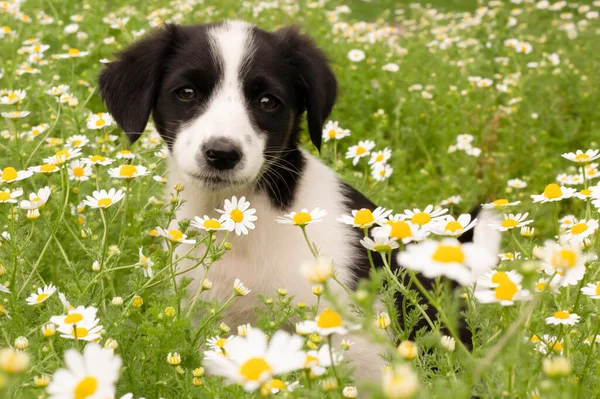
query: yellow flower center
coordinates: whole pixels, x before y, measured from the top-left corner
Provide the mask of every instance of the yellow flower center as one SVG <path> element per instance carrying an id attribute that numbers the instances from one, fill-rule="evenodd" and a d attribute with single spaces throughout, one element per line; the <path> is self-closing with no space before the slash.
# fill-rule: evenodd
<path id="1" fill-rule="evenodd" d="M 38 129 L 34 128 L 32 131 L 32 135 L 35 136 L 37 136 L 42 132 Z"/>
<path id="2" fill-rule="evenodd" d="M 505 208 L 508 204 L 510 202 L 506 199 L 500 199 L 493 201 L 493 205 L 494 204 L 496 208 L 501 209 Z"/>
<path id="3" fill-rule="evenodd" d="M 332 129 L 330 131 L 329 129 L 328 135 L 330 139 L 332 139 L 336 138 L 336 130 Z"/>
<path id="4" fill-rule="evenodd" d="M 275 389 L 282 390 L 286 388 L 286 387 L 285 383 L 281 380 L 277 379 L 274 379 L 270 381 L 269 385 L 271 389 Z"/>
<path id="5" fill-rule="evenodd" d="M 491 282 L 497 284 L 502 284 L 510 280 L 506 272 L 499 271 L 494 274 L 491 279 Z"/>
<path id="6" fill-rule="evenodd" d="M 574 234 L 580 234 L 586 231 L 587 229 L 588 228 L 586 223 L 578 223 L 571 228 L 571 233 Z"/>
<path id="7" fill-rule="evenodd" d="M 545 197 L 550 199 L 557 198 L 563 195 L 562 191 L 559 185 L 555 183 L 550 184 L 545 187 L 543 194 Z"/>
<path id="8" fill-rule="evenodd" d="M 517 220 L 510 218 L 506 219 L 501 223 L 501 226 L 509 229 L 517 226 L 519 222 Z"/>
<path id="9" fill-rule="evenodd" d="M 565 311 L 558 311 L 560 312 L 555 312 L 554 315 L 555 318 L 563 320 L 567 319 L 570 317 L 570 313 Z"/>
<path id="10" fill-rule="evenodd" d="M 319 360 L 317 357 L 307 354 L 304 366 L 304 368 L 308 368 L 312 365 L 319 365 Z"/>
<path id="11" fill-rule="evenodd" d="M 412 237 L 412 233 L 409 224 L 404 221 L 389 221 L 385 223 L 392 226 L 391 233 L 390 232 L 391 237 L 398 239 L 402 239 Z"/>
<path id="12" fill-rule="evenodd" d="M 66 324 L 75 324 L 83 320 L 83 315 L 79 313 L 72 313 L 65 317 L 64 322 Z"/>
<path id="13" fill-rule="evenodd" d="M 221 224 L 218 220 L 214 219 L 209 219 L 205 221 L 204 220 L 203 226 L 208 229 L 217 229 L 221 228 Z"/>
<path id="14" fill-rule="evenodd" d="M 445 227 L 446 232 L 447 231 L 452 231 L 450 232 L 455 233 L 458 231 L 463 229 L 463 227 L 459 222 L 455 221 L 449 221 Z"/>
<path id="15" fill-rule="evenodd" d="M 121 153 L 120 154 L 124 155 L 128 155 L 132 153 L 131 152 L 130 150 L 123 150 L 119 152 Z"/>
<path id="16" fill-rule="evenodd" d="M 243 221 L 244 217 L 244 215 L 242 211 L 238 209 L 235 209 L 230 212 L 230 216 L 232 220 L 236 223 L 239 223 Z"/>
<path id="17" fill-rule="evenodd" d="M 536 343 L 534 342 L 539 342 L 540 340 L 538 336 L 537 335 L 533 335 L 530 339 L 530 341 Z"/>
<path id="18" fill-rule="evenodd" d="M 44 173 L 49 173 L 54 171 L 58 169 L 58 168 L 56 165 L 52 164 L 45 164 L 41 166 L 40 167 L 40 171 Z"/>
<path id="19" fill-rule="evenodd" d="M 82 141 L 80 140 L 75 140 L 72 142 L 73 146 L 77 147 L 81 145 L 82 143 Z"/>
<path id="20" fill-rule="evenodd" d="M 55 157 L 57 161 L 57 162 L 62 163 L 67 159 L 69 159 L 70 155 L 69 151 L 67 150 L 61 150 L 57 152 L 56 151 Z"/>
<path id="21" fill-rule="evenodd" d="M 567 249 L 562 249 L 554 254 L 553 255 L 551 261 L 554 268 L 571 268 L 575 266 L 577 262 L 577 254 L 573 250 Z"/>
<path id="22" fill-rule="evenodd" d="M 367 151 L 364 147 L 360 146 L 358 146 L 356 150 L 356 155 L 361 155 L 367 152 Z"/>
<path id="23" fill-rule="evenodd" d="M 592 191 L 588 189 L 584 189 L 580 191 L 580 195 L 581 194 L 585 196 L 589 196 L 592 192 Z"/>
<path id="24" fill-rule="evenodd" d="M 563 347 L 561 343 L 559 342 L 553 342 L 555 343 L 550 343 L 550 346 L 554 351 L 559 352 L 563 350 Z"/>
<path id="25" fill-rule="evenodd" d="M 75 48 L 72 48 L 68 50 L 68 54 L 71 55 L 76 55 L 80 53 L 80 50 L 79 50 Z"/>
<path id="26" fill-rule="evenodd" d="M 542 282 L 538 282 L 536 285 L 536 289 L 539 291 L 541 291 L 545 289 L 546 283 Z"/>
<path id="27" fill-rule="evenodd" d="M 75 338 L 84 338 L 88 336 L 90 331 L 85 328 L 81 327 L 76 327 L 72 332 L 72 336 Z"/>
<path id="28" fill-rule="evenodd" d="M 135 174 L 137 174 L 137 168 L 133 165 L 125 165 L 120 168 L 119 175 L 123 177 L 127 177 L 130 178 L 134 177 Z"/>
<path id="29" fill-rule="evenodd" d="M 427 213 L 423 212 L 419 212 L 419 213 L 414 214 L 411 219 L 412 223 L 422 226 L 430 222 L 431 220 L 431 216 Z"/>
<path id="30" fill-rule="evenodd" d="M 35 198 L 30 201 L 33 202 L 38 202 L 43 200 L 38 196 L 35 197 Z"/>
<path id="31" fill-rule="evenodd" d="M 317 319 L 317 326 L 324 329 L 329 328 L 334 328 L 342 326 L 342 319 L 339 313 L 332 310 L 326 310 L 319 315 Z"/>
<path id="32" fill-rule="evenodd" d="M 80 167 L 77 167 L 73 169 L 73 172 L 74 176 L 79 177 L 85 176 L 84 175 L 85 173 L 84 168 Z"/>
<path id="33" fill-rule="evenodd" d="M 103 198 L 99 200 L 98 201 L 98 206 L 101 207 L 106 208 L 112 205 L 113 203 L 112 199 L 110 198 Z"/>
<path id="34" fill-rule="evenodd" d="M 437 248 L 432 257 L 434 261 L 442 263 L 461 263 L 465 260 L 465 256 L 463 251 L 461 247 L 441 244 Z"/>
<path id="35" fill-rule="evenodd" d="M 10 199 L 11 199 L 11 194 L 10 192 L 6 192 L 2 191 L 4 192 L 0 192 L 0 201 L 6 201 Z"/>
<path id="36" fill-rule="evenodd" d="M 43 294 L 38 295 L 35 301 L 36 303 L 40 303 L 42 302 L 49 297 L 49 294 L 45 293 L 41 293 Z"/>
<path id="37" fill-rule="evenodd" d="M 579 162 L 584 162 L 591 157 L 585 153 L 581 153 L 581 154 L 576 155 L 575 159 Z"/>
<path id="38" fill-rule="evenodd" d="M 11 101 L 17 98 L 17 95 L 13 92 L 11 92 L 8 96 L 9 101 Z"/>
<path id="39" fill-rule="evenodd" d="M 183 234 L 181 231 L 177 230 L 169 230 L 168 233 L 172 238 L 173 240 L 178 241 L 182 239 L 183 238 Z"/>
<path id="40" fill-rule="evenodd" d="M 600 284 L 597 284 L 595 292 L 596 292 L 596 295 L 600 295 Z"/>
<path id="41" fill-rule="evenodd" d="M 374 244 L 373 250 L 377 252 L 387 252 L 391 250 L 392 249 L 390 245 L 386 244 L 376 244 L 375 246 Z"/>
<path id="42" fill-rule="evenodd" d="M 95 377 L 87 376 L 79 382 L 75 388 L 74 393 L 74 399 L 85 399 L 94 394 L 98 387 L 98 381 Z"/>
<path id="43" fill-rule="evenodd" d="M 215 346 L 220 347 L 218 348 L 223 348 L 227 342 L 227 339 L 225 338 L 221 338 L 215 342 Z"/>
<path id="44" fill-rule="evenodd" d="M 306 212 L 303 211 L 295 213 L 292 219 L 294 223 L 295 224 L 299 226 L 303 226 L 312 221 L 312 218 L 310 214 Z"/>
<path id="45" fill-rule="evenodd" d="M 258 357 L 254 357 L 245 362 L 240 368 L 240 374 L 247 380 L 253 381 L 257 381 L 266 373 L 271 374 L 272 370 L 269 364 L 262 358 Z"/>
<path id="46" fill-rule="evenodd" d="M 354 220 L 354 224 L 364 227 L 369 225 L 374 222 L 374 218 L 372 213 L 371 210 L 367 209 L 360 209 L 355 215 Z"/>
<path id="47" fill-rule="evenodd" d="M 106 123 L 104 119 L 100 118 L 95 122 L 96 127 L 97 126 L 98 127 L 102 126 Z"/>
<path id="48" fill-rule="evenodd" d="M 384 156 L 385 155 L 381 154 L 377 156 L 375 161 L 377 162 L 381 162 L 384 161 Z"/>
<path id="49" fill-rule="evenodd" d="M 10 181 L 14 180 L 18 177 L 18 173 L 16 169 L 12 167 L 7 167 L 3 169 L 1 176 L 2 180 L 6 181 Z"/>
<path id="50" fill-rule="evenodd" d="M 496 299 L 501 300 L 512 300 L 514 296 L 518 291 L 517 285 L 511 281 L 507 279 L 500 284 L 495 290 L 495 295 Z"/>
<path id="51" fill-rule="evenodd" d="M 514 255 L 511 253 L 506 253 L 502 255 L 504 256 L 504 257 L 508 259 L 514 259 Z"/>

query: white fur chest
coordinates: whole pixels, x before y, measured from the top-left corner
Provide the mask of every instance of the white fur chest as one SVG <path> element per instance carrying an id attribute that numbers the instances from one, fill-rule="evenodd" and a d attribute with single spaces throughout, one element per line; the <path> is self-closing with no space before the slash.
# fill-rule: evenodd
<path id="1" fill-rule="evenodd" d="M 299 301 L 314 303 L 316 298 L 311 291 L 311 284 L 299 273 L 302 262 L 310 261 L 313 257 L 305 241 L 300 228 L 275 222 L 276 217 L 295 210 L 320 208 L 326 210 L 327 214 L 321 222 L 310 224 L 307 228 L 309 239 L 317 244 L 321 255 L 334 259 L 338 278 L 347 283 L 353 280 L 352 273 L 349 268 L 355 255 L 356 247 L 352 245 L 355 238 L 350 227 L 337 221 L 337 217 L 347 212 L 339 181 L 334 172 L 306 153 L 307 164 L 297 189 L 296 198 L 292 208 L 284 212 L 274 208 L 266 194 L 253 194 L 249 188 L 246 192 L 241 189 L 215 193 L 201 189 L 191 180 L 179 174 L 177 170 L 170 170 L 170 183 L 183 182 L 187 188 L 181 193 L 186 202 L 175 217 L 180 220 L 206 215 L 217 217 L 216 208 L 221 208 L 226 198 L 245 196 L 256 211 L 256 229 L 250 231 L 248 235 L 236 236 L 230 232 L 228 240 L 232 245 L 232 249 L 213 265 L 208 275 L 213 284 L 212 290 L 202 293 L 204 299 L 216 299 L 223 303 L 232 295 L 234 279 L 239 278 L 252 292 L 246 297 L 236 299 L 225 314 L 225 321 L 232 326 L 255 321 L 254 307 L 260 304 L 256 295 L 276 296 L 276 289 L 284 288 Z M 201 267 L 186 274 L 195 280 L 189 287 L 191 296 L 196 292 L 204 271 Z M 186 247 L 180 247 L 180 252 L 186 252 Z M 179 266 L 180 270 L 188 267 L 184 264 Z M 199 256 L 205 248 L 198 248 Z"/>

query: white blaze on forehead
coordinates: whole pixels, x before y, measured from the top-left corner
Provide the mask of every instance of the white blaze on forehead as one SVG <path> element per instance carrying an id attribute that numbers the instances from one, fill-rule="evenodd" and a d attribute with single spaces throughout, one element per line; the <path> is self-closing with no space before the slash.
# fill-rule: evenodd
<path id="1" fill-rule="evenodd" d="M 212 39 L 214 50 L 224 71 L 223 80 L 222 84 L 224 89 L 236 88 L 241 96 L 241 68 L 245 59 L 251 56 L 252 51 L 251 34 L 252 25 L 242 21 L 225 21 L 223 24 L 210 30 L 209 33 Z"/>

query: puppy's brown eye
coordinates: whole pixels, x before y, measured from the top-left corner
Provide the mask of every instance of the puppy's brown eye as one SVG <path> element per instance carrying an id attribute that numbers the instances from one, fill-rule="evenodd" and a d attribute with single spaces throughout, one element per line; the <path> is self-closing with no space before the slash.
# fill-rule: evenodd
<path id="1" fill-rule="evenodd" d="M 175 93 L 178 98 L 182 101 L 189 101 L 195 98 L 196 95 L 195 90 L 189 87 L 182 87 L 184 88 L 177 89 Z"/>
<path id="2" fill-rule="evenodd" d="M 278 107 L 280 103 L 279 100 L 272 96 L 268 95 L 265 95 L 260 98 L 259 103 L 261 109 L 265 111 L 274 111 Z"/>

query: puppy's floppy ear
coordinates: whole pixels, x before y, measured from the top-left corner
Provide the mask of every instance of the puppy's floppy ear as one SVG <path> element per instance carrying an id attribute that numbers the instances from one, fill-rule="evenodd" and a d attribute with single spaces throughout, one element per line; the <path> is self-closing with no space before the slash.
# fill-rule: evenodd
<path id="1" fill-rule="evenodd" d="M 311 140 L 317 149 L 320 150 L 322 139 L 322 128 L 332 109 L 337 95 L 337 82 L 335 76 L 328 63 L 327 57 L 315 44 L 311 38 L 300 33 L 298 27 L 290 26 L 274 32 L 280 40 L 280 45 L 284 52 L 283 57 L 288 63 L 296 69 L 298 79 L 297 84 L 298 89 L 304 99 L 302 106 L 307 112 L 307 123 Z"/>
<path id="2" fill-rule="evenodd" d="M 132 144 L 139 138 L 146 126 L 152 109 L 155 103 L 158 90 L 160 83 L 164 61 L 178 35 L 178 28 L 173 25 L 167 25 L 135 43 L 117 55 L 117 60 L 108 64 L 101 73 L 99 79 L 99 86 L 101 95 L 109 111 L 119 126 L 127 135 Z"/>

